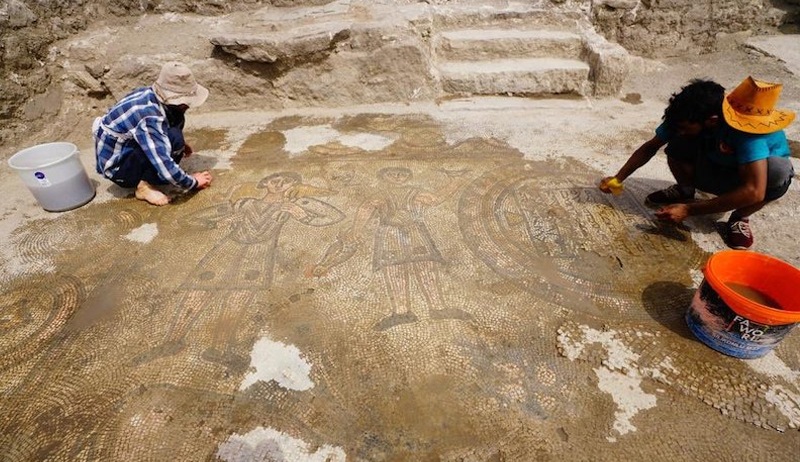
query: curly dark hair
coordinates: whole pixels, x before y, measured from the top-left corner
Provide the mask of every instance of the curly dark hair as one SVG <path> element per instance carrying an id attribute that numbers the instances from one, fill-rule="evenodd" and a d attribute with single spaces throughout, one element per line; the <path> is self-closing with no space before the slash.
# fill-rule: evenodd
<path id="1" fill-rule="evenodd" d="M 714 116 L 722 117 L 722 106 L 725 90 L 723 86 L 711 80 L 693 79 L 677 93 L 672 94 L 667 107 L 662 118 L 669 128 L 675 129 L 678 123 L 682 122 L 701 123 Z"/>

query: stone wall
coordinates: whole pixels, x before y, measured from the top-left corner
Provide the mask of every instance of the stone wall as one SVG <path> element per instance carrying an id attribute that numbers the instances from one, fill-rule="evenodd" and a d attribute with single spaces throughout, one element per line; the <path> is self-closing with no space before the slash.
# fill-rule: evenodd
<path id="1" fill-rule="evenodd" d="M 797 21 L 799 10 L 796 4 L 782 3 L 779 9 L 766 0 L 595 0 L 590 7 L 592 20 L 597 30 L 610 40 L 619 43 L 631 53 L 652 58 L 679 56 L 688 52 L 712 52 L 716 47 L 738 37 L 771 32 L 784 25 Z"/>
<path id="2" fill-rule="evenodd" d="M 95 21 L 138 16 L 149 13 L 182 12 L 204 15 L 215 15 L 267 6 L 283 7 L 325 5 L 334 0 L 11 0 L 0 0 L 0 143 L 4 141 L 4 133 L 14 132 L 17 119 L 43 116 L 25 109 L 38 106 L 30 103 L 38 98 L 45 102 L 59 97 L 48 93 L 57 90 L 53 82 L 57 75 L 49 64 L 54 61 L 52 44 L 82 30 Z M 773 6 L 766 0 L 536 0 L 535 5 L 559 7 L 572 6 L 588 15 L 599 32 L 609 40 L 620 44 L 632 53 L 652 58 L 675 56 L 691 51 L 711 51 L 720 43 L 751 34 L 769 32 L 797 21 L 800 0 L 781 0 Z M 502 4 L 504 1 L 436 0 L 376 0 L 376 3 L 395 5 L 414 3 L 443 4 Z"/>
<path id="3" fill-rule="evenodd" d="M 126 16 L 134 16 L 152 12 L 166 12 L 171 11 L 213 15 L 237 9 L 259 6 L 271 3 L 254 0 L 206 0 L 202 1 L 178 0 L 0 0 L 0 126 L 6 128 L 13 125 L 13 118 L 21 115 L 23 103 L 31 97 L 45 94 L 53 79 L 52 71 L 47 65 L 50 60 L 50 47 L 52 43 L 66 38 L 86 28 L 91 21 Z M 322 0 L 275 0 L 275 4 L 319 4 Z M 0 128 L 0 142 L 2 142 L 4 129 Z"/>

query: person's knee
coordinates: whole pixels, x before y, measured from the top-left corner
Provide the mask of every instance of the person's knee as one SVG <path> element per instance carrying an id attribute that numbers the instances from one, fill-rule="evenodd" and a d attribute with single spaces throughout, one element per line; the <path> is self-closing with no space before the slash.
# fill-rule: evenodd
<path id="1" fill-rule="evenodd" d="M 679 157 L 675 156 L 667 156 L 667 160 L 668 164 L 671 168 L 680 168 L 681 170 L 690 171 L 694 170 L 695 166 L 693 161 Z"/>
<path id="2" fill-rule="evenodd" d="M 171 156 L 173 160 L 176 164 L 180 164 L 183 159 L 185 156 L 185 148 L 183 147 L 178 148 L 180 149 L 174 150 L 171 154 Z"/>
<path id="3" fill-rule="evenodd" d="M 767 158 L 767 183 L 768 187 L 773 187 L 781 185 L 791 180 L 794 174 L 793 165 L 788 157 L 773 157 L 775 156 Z"/>
<path id="4" fill-rule="evenodd" d="M 697 182 L 696 175 L 696 168 L 694 163 L 678 157 L 668 156 L 667 161 L 670 171 L 673 175 L 678 183 L 681 184 L 694 186 Z"/>
<path id="5" fill-rule="evenodd" d="M 175 162 L 179 163 L 184 156 L 185 150 L 185 141 L 182 130 L 182 123 L 180 127 L 176 126 L 170 127 L 167 131 L 167 135 L 172 149 L 171 156 Z"/>
<path id="6" fill-rule="evenodd" d="M 764 201 L 767 202 L 776 200 L 786 194 L 790 186 L 794 174 L 794 170 L 789 157 L 769 157 L 767 164 L 768 175 L 767 182 L 767 188 L 765 194 Z"/>
<path id="7" fill-rule="evenodd" d="M 691 140 L 687 140 L 682 138 L 679 138 L 670 142 L 665 146 L 664 151 L 669 161 L 688 163 L 693 163 L 698 154 L 698 147 L 697 143 Z"/>

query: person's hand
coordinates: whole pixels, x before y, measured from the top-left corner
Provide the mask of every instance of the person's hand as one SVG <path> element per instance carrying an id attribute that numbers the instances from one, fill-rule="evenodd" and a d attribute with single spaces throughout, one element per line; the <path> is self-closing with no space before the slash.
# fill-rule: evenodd
<path id="1" fill-rule="evenodd" d="M 689 207 L 685 204 L 671 204 L 661 208 L 654 213 L 659 220 L 675 223 L 680 223 L 689 216 Z"/>
<path id="2" fill-rule="evenodd" d="M 204 172 L 200 172 L 192 174 L 192 177 L 197 180 L 197 184 L 196 189 L 204 189 L 211 185 L 210 184 L 212 180 L 211 174 L 207 171 L 202 171 Z"/>
<path id="3" fill-rule="evenodd" d="M 194 152 L 190 145 L 186 144 L 184 144 L 184 158 L 189 158 Z"/>

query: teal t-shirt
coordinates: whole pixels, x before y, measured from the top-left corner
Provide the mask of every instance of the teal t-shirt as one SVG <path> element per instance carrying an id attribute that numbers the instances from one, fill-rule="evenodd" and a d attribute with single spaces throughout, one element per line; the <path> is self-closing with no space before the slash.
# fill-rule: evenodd
<path id="1" fill-rule="evenodd" d="M 751 134 L 736 130 L 726 125 L 713 130 L 713 135 L 716 139 L 716 149 L 711 149 L 706 153 L 712 161 L 721 165 L 734 166 L 748 163 L 774 156 L 779 157 L 789 157 L 790 151 L 786 136 L 783 130 L 767 134 Z M 656 135 L 659 139 L 668 143 L 676 135 L 662 123 L 656 128 Z"/>
<path id="2" fill-rule="evenodd" d="M 767 134 L 751 134 L 736 130 L 726 126 L 720 132 L 720 138 L 721 148 L 723 151 L 726 145 L 732 149 L 737 164 L 744 164 L 767 158 L 772 156 L 779 157 L 789 157 L 790 150 L 786 136 L 783 130 Z"/>

